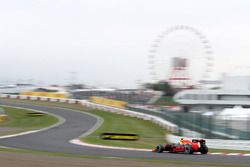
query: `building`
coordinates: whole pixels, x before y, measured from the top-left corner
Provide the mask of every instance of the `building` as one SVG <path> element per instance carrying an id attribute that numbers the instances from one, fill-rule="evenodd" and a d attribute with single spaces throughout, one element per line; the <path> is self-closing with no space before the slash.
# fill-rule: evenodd
<path id="1" fill-rule="evenodd" d="M 49 97 L 54 98 L 68 98 L 69 94 L 68 93 L 63 87 L 47 86 L 48 87 L 36 87 L 30 90 L 27 90 L 20 92 L 20 95 L 31 96 Z"/>
<path id="2" fill-rule="evenodd" d="M 174 100 L 183 106 L 184 110 L 187 111 L 193 110 L 202 111 L 220 111 L 224 108 L 232 107 L 237 106 L 241 106 L 245 108 L 250 108 L 250 76 L 226 76 L 222 81 L 221 87 L 218 89 L 198 89 L 184 90 L 179 92 L 174 96 Z"/>
<path id="3" fill-rule="evenodd" d="M 33 89 L 34 87 L 34 85 L 26 83 L 19 83 L 15 84 L 8 85 L 4 84 L 0 84 L 0 94 L 16 94 L 16 95 L 23 91 Z"/>
<path id="4" fill-rule="evenodd" d="M 78 99 L 88 99 L 93 96 L 101 97 L 111 99 L 124 101 L 133 104 L 145 104 L 149 102 L 156 94 L 156 92 L 148 90 L 136 89 L 74 89 L 76 90 L 71 90 L 72 97 Z"/>

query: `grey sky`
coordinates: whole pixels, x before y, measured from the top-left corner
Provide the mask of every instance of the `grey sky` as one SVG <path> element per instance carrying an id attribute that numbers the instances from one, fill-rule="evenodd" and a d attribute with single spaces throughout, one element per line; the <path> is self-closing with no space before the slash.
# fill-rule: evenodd
<path id="1" fill-rule="evenodd" d="M 215 76 L 223 72 L 235 73 L 235 68 L 247 67 L 250 54 L 250 24 L 249 20 L 250 12 L 250 1 L 244 0 L 134 0 L 24 0 L 8 0 L 10 1 L 0 0 L 0 53 L 1 57 L 0 66 L 0 83 L 8 80 L 21 81 L 25 81 L 32 79 L 37 82 L 62 84 L 70 82 L 70 72 L 77 72 L 77 81 L 93 85 L 105 86 L 128 87 L 134 87 L 137 80 L 149 81 L 147 59 L 148 51 L 156 36 L 162 31 L 175 25 L 188 25 L 202 31 L 210 41 L 214 51 L 215 61 Z"/>

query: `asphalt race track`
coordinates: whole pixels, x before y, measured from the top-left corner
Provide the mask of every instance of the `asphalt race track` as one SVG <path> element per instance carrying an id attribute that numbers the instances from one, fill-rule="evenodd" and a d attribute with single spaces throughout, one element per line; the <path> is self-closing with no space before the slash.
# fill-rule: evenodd
<path id="1" fill-rule="evenodd" d="M 45 131 L 10 138 L 0 139 L 0 145 L 2 146 L 43 151 L 68 153 L 85 155 L 94 156 L 117 157 L 129 157 L 136 158 L 157 159 L 161 159 L 186 161 L 209 162 L 215 163 L 242 164 L 250 164 L 250 157 L 222 155 L 195 155 L 175 154 L 165 153 L 159 154 L 151 152 L 142 151 L 138 151 L 120 150 L 99 148 L 89 147 L 76 145 L 69 143 L 70 140 L 76 138 L 85 133 L 95 125 L 98 119 L 87 114 L 82 113 L 78 112 L 74 112 L 71 110 L 41 106 L 36 106 L 25 104 L 18 104 L 7 102 L 0 102 L 0 105 L 8 105 L 16 107 L 23 107 L 25 108 L 39 110 L 55 114 L 65 118 L 66 121 L 62 124 L 58 126 Z"/>

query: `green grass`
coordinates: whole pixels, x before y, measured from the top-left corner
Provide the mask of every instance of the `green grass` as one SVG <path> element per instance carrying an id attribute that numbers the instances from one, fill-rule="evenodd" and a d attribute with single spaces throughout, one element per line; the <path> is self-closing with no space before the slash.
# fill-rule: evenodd
<path id="1" fill-rule="evenodd" d="M 151 149 L 155 147 L 155 145 L 162 143 L 162 144 L 166 143 L 165 138 L 166 131 L 157 125 L 152 123 L 152 122 L 130 117 L 127 117 L 120 115 L 108 112 L 98 110 L 94 110 L 86 108 L 78 104 L 69 104 L 54 102 L 33 101 L 21 100 L 13 100 L 7 99 L 7 101 L 13 101 L 19 103 L 27 103 L 37 105 L 44 105 L 54 107 L 68 108 L 91 113 L 98 116 L 103 117 L 104 121 L 103 125 L 90 135 L 82 139 L 83 141 L 88 143 L 95 144 L 111 146 L 116 146 L 136 148 L 147 148 Z M 141 138 L 137 141 L 124 141 L 104 140 L 100 139 L 99 135 L 104 132 L 108 132 L 131 133 L 137 133 Z M 3 101 L 5 99 L 0 99 Z"/>
<path id="2" fill-rule="evenodd" d="M 46 114 L 43 116 L 37 116 L 31 117 L 27 115 L 30 112 L 34 112 L 29 110 L 16 108 L 3 106 L 4 107 L 0 106 L 5 110 L 5 114 L 8 115 L 8 119 L 5 121 L 0 123 L 0 129 L 1 127 L 0 134 L 1 135 L 7 135 L 22 132 L 30 130 L 40 129 L 54 124 L 58 122 L 58 120 L 56 117 Z"/>
<path id="3" fill-rule="evenodd" d="M 163 96 L 157 100 L 154 104 L 155 105 L 177 105 L 179 104 L 175 102 L 172 97 L 164 96 Z"/>
<path id="4" fill-rule="evenodd" d="M 149 121 L 147 121 L 140 119 L 130 117 L 126 117 L 116 114 L 95 110 L 91 110 L 91 113 L 97 115 L 101 117 L 105 120 L 102 126 L 93 133 L 90 135 L 81 139 L 82 141 L 93 144 L 107 145 L 110 146 L 118 146 L 136 148 L 151 148 L 151 149 L 160 143 L 167 143 L 164 139 L 166 132 L 165 130 L 154 124 Z M 134 133 L 139 135 L 140 139 L 136 141 L 132 141 L 112 140 L 102 140 L 99 136 L 100 134 L 105 132 L 120 133 Z"/>
<path id="5" fill-rule="evenodd" d="M 209 152 L 216 153 L 239 153 L 246 154 L 250 154 L 250 151 L 240 150 L 234 150 L 220 149 L 209 149 Z"/>
<path id="6" fill-rule="evenodd" d="M 114 121 L 116 117 L 117 116 L 122 117 L 122 119 L 128 118 L 122 116 L 110 113 L 106 118 L 102 114 L 106 115 L 105 112 L 101 111 L 97 111 L 89 109 L 77 104 L 69 104 L 54 102 L 33 101 L 24 100 L 6 99 L 0 99 L 0 100 L 4 101 L 20 103 L 26 103 L 36 105 L 43 105 L 53 107 L 69 108 L 70 109 L 81 110 L 83 111 L 92 113 L 104 118 L 105 119 L 105 123 L 96 131 L 88 137 L 83 140 L 90 140 L 90 142 L 99 142 L 100 140 L 98 137 L 99 133 L 103 131 L 107 128 L 112 128 L 115 132 L 116 126 L 112 127 L 111 124 L 107 125 L 105 124 L 111 120 L 107 120 L 107 118 L 108 118 Z M 152 142 L 153 143 L 160 143 L 164 142 L 162 133 L 155 134 L 154 132 L 149 132 L 152 134 L 148 134 L 144 136 L 142 136 L 142 140 L 144 137 L 145 142 L 147 141 L 147 140 Z M 250 153 L 250 151 L 236 150 L 216 149 L 209 149 L 209 152 L 215 152 L 234 153 Z M 115 141 L 113 144 L 114 141 L 107 141 L 106 145 L 113 145 L 115 146 L 120 145 L 119 141 Z M 146 121 L 146 125 L 148 123 L 152 125 L 152 127 L 155 126 L 159 129 L 157 130 L 163 131 L 163 135 L 164 134 L 164 130 L 163 130 L 159 127 L 158 126 Z M 122 127 L 117 127 L 125 130 L 123 131 L 127 131 L 132 132 L 128 128 Z M 150 148 L 150 145 L 143 148 L 148 148 Z M 129 126 L 131 127 L 135 130 L 134 126 Z M 144 147 L 140 146 L 136 148 L 142 148 Z M 158 139 L 151 138 L 149 137 L 155 137 Z M 139 135 L 143 135 L 140 133 L 139 131 Z M 134 142 L 130 142 L 134 144 L 136 143 Z M 136 120 L 138 119 L 132 118 Z M 115 120 L 117 121 L 120 119 Z M 115 115 L 115 117 L 112 116 Z M 126 125 L 127 126 L 128 122 Z M 154 141 L 151 140 L 156 140 Z M 100 141 L 103 142 L 105 141 Z"/>
<path id="7" fill-rule="evenodd" d="M 120 161 L 118 160 L 140 161 L 152 163 L 155 163 L 151 165 L 155 165 L 163 163 L 167 165 L 174 166 L 184 166 L 182 165 L 190 166 L 215 166 L 213 167 L 222 166 L 235 166 L 234 162 L 231 164 L 225 163 L 205 162 L 186 161 L 180 160 L 171 160 L 167 159 L 161 160 L 156 159 L 134 158 L 120 158 L 118 159 L 114 157 L 114 160 Z M 99 156 L 90 156 L 74 154 L 71 154 L 56 152 L 36 151 L 32 150 L 15 149 L 9 148 L 0 148 L 0 151 L 7 152 L 14 152 L 22 154 L 30 154 L 43 155 L 59 156 L 68 157 L 98 159 L 112 159 L 111 157 Z M 85 111 L 104 117 L 103 114 L 107 115 L 102 111 L 97 111 L 91 110 L 87 108 L 83 108 L 82 106 L 74 104 L 66 104 L 54 102 L 38 102 L 23 100 L 9 100 L 9 99 L 5 101 L 20 103 L 26 103 L 36 105 L 43 105 L 53 107 L 69 108 L 70 109 L 81 110 Z M 226 151 L 228 150 L 221 150 L 210 149 L 210 152 L 228 152 Z M 250 165 L 248 164 L 237 164 L 237 166 L 245 167 Z M 115 117 L 111 114 L 107 117 L 114 120 Z M 116 127 L 109 127 L 111 125 L 105 125 L 105 123 L 102 125 L 114 129 L 115 131 Z M 99 133 L 97 132 L 104 128 L 102 127 L 95 132 L 93 133 Z M 242 151 L 236 151 L 238 152 L 247 153 L 249 152 Z M 234 150 L 229 150 L 228 151 L 232 152 L 237 152 Z M 123 127 L 124 131 L 128 130 L 127 128 Z M 153 136 L 154 131 L 149 136 Z M 4 101 L 6 99 L 0 99 L 0 100 Z M 144 136 L 148 138 L 148 135 Z M 134 128 L 132 125 L 130 127 Z M 94 136 L 96 135 L 92 134 L 94 138 Z M 128 123 L 132 123 L 130 122 L 125 122 Z M 146 124 L 148 123 L 146 120 Z M 118 121 L 119 119 L 115 120 Z M 156 128 L 160 129 L 159 127 Z M 155 126 L 157 125 L 152 125 Z"/>
<path id="8" fill-rule="evenodd" d="M 223 163 L 209 162 L 193 161 L 189 161 L 177 159 L 162 159 L 142 158 L 137 158 L 129 157 L 125 158 L 120 157 L 98 156 L 93 155 L 93 156 L 82 155 L 78 154 L 74 154 L 58 152 L 49 152 L 45 151 L 27 150 L 22 149 L 6 148 L 0 148 L 0 152 L 5 152 L 25 154 L 30 154 L 40 156 L 38 155 L 43 155 L 56 156 L 72 158 L 80 158 L 97 160 L 102 159 L 107 159 L 115 161 L 120 161 L 124 163 L 123 159 L 124 160 L 132 161 L 137 162 L 143 162 L 152 163 L 152 167 L 153 165 L 157 166 L 159 164 L 164 164 L 167 166 L 184 167 L 201 167 L 199 166 L 206 167 L 231 167 L 235 167 L 237 163 Z M 238 167 L 247 167 L 250 165 L 248 164 L 237 164 Z"/>

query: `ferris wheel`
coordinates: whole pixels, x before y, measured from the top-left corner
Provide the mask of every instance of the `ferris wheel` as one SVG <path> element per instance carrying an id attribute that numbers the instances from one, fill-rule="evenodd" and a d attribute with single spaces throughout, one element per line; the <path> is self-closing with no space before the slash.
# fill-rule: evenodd
<path id="1" fill-rule="evenodd" d="M 202 33 L 195 29 L 191 27 L 183 25 L 179 25 L 168 29 L 159 34 L 153 43 L 149 51 L 148 60 L 149 58 L 149 67 L 151 79 L 155 82 L 164 80 L 169 82 L 173 85 L 177 87 L 185 87 L 198 84 L 201 81 L 209 80 L 211 76 L 213 65 L 213 56 L 212 48 L 209 41 L 207 39 Z"/>

